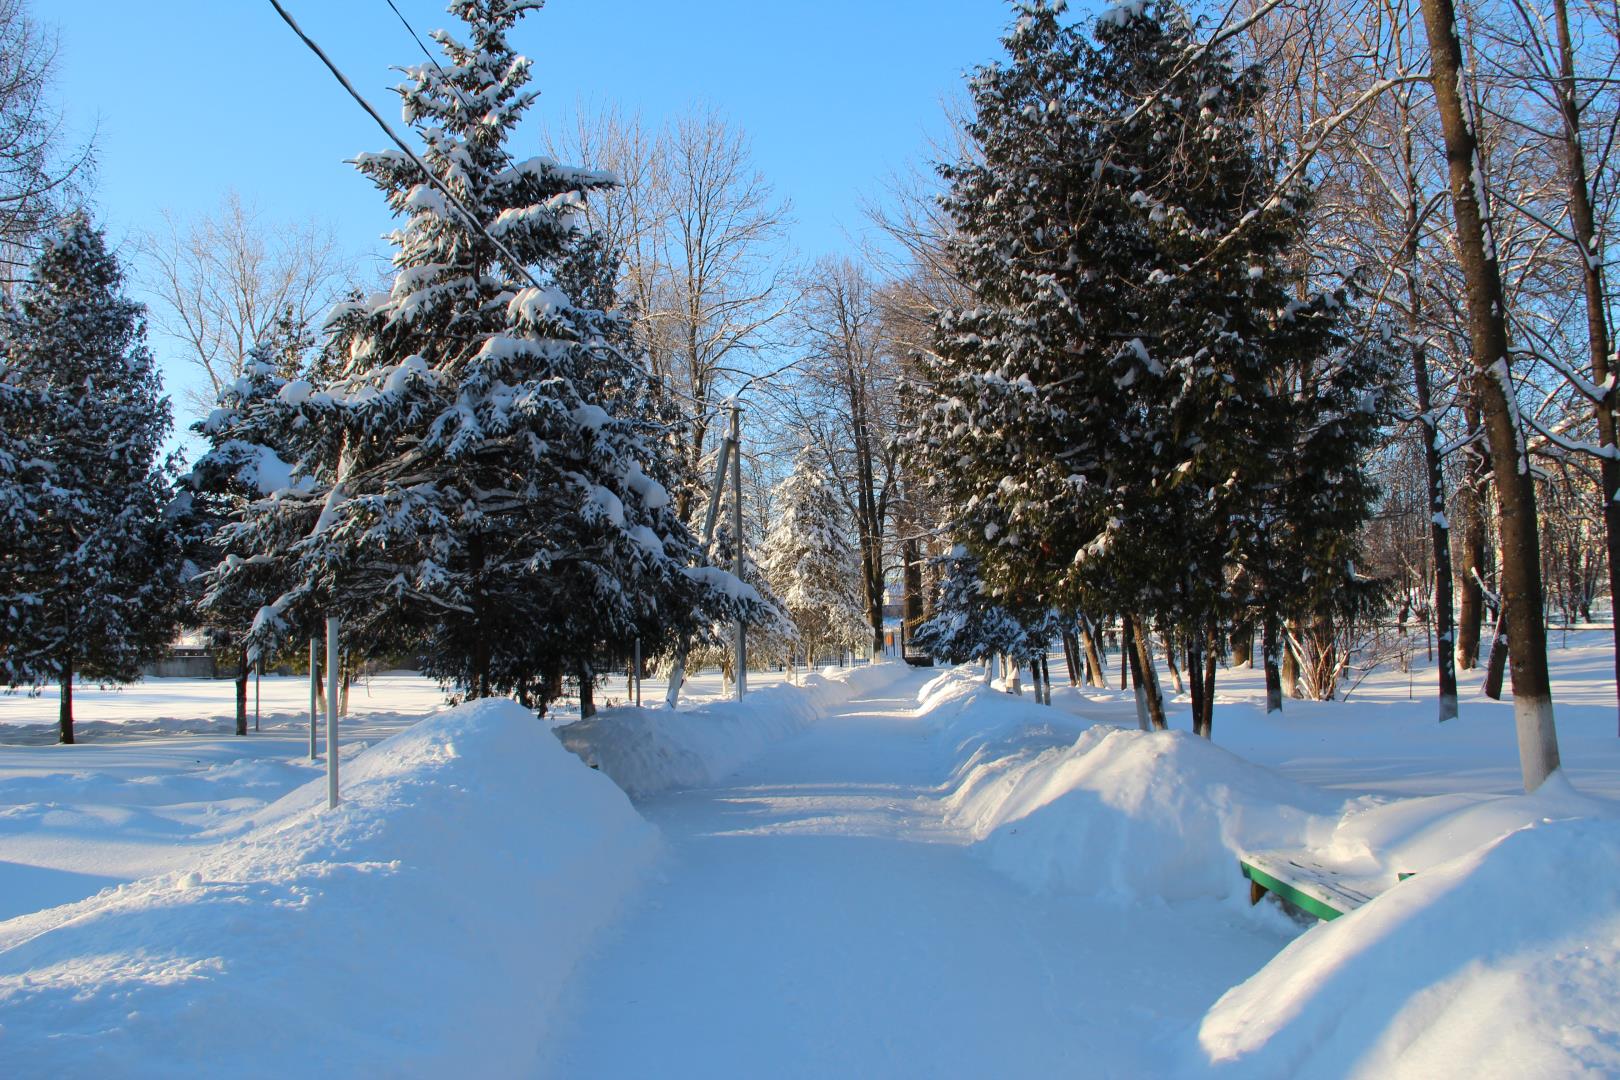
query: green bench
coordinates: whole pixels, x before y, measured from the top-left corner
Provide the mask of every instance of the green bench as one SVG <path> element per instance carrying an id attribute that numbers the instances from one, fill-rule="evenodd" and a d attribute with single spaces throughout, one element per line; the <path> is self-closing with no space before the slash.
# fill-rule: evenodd
<path id="1" fill-rule="evenodd" d="M 1256 905 L 1269 891 L 1287 904 L 1322 920 L 1331 920 L 1353 911 L 1376 895 L 1364 890 L 1368 882 L 1363 878 L 1353 878 L 1336 869 L 1323 864 L 1304 852 L 1293 850 L 1276 850 L 1247 853 L 1238 860 L 1243 876 L 1250 881 L 1250 903 Z M 1411 875 L 1400 874 L 1401 879 Z"/>

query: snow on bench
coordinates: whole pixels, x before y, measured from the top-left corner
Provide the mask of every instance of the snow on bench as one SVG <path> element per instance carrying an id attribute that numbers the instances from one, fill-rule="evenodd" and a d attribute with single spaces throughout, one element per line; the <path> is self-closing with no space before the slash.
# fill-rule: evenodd
<path id="1" fill-rule="evenodd" d="M 1268 891 L 1295 907 L 1322 920 L 1331 920 L 1356 909 L 1382 891 L 1375 879 L 1349 873 L 1322 863 L 1306 852 L 1295 850 L 1271 850 L 1244 854 L 1239 861 L 1242 873 L 1250 882 L 1250 903 L 1257 904 Z"/>

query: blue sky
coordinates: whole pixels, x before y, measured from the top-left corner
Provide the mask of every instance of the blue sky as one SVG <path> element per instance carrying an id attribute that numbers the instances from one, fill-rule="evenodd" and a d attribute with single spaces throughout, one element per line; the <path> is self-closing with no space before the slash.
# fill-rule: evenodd
<path id="1" fill-rule="evenodd" d="M 927 133 L 940 130 L 940 102 L 960 91 L 963 71 L 996 55 L 1009 12 L 1002 0 L 824 0 L 795 4 L 710 0 L 682 3 L 641 0 L 553 0 L 516 29 L 514 43 L 533 60 L 541 102 L 517 153 L 535 149 L 532 124 L 566 116 L 579 103 L 617 102 L 653 122 L 695 101 L 711 102 L 752 136 L 758 166 L 794 206 L 793 245 L 806 257 L 849 250 L 862 228 L 861 199 L 881 195 L 885 176 L 925 154 Z M 76 132 L 96 131 L 100 166 L 95 202 L 115 244 L 157 223 L 163 207 L 182 214 L 213 207 L 232 186 L 275 221 L 318 217 L 334 223 L 346 247 L 378 250 L 389 219 L 379 196 L 342 161 L 357 151 L 381 149 L 386 139 L 279 20 L 267 0 L 93 0 L 76 3 L 34 2 L 35 14 L 61 33 L 58 88 Z M 390 66 L 419 62 L 422 56 L 383 0 L 282 0 L 392 124 L 399 116 Z M 437 0 L 395 0 L 419 32 L 455 23 Z M 178 390 L 185 373 L 166 362 L 170 383 Z M 162 359 L 168 343 L 154 340 Z"/>

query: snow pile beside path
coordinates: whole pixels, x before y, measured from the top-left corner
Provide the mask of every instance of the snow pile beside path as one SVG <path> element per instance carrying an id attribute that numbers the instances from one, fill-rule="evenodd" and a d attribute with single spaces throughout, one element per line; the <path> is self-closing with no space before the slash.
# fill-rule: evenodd
<path id="1" fill-rule="evenodd" d="M 684 711 L 628 707 L 606 710 L 589 719 L 557 729 L 563 744 L 590 765 L 603 771 L 631 796 L 642 797 L 674 789 L 710 786 L 731 773 L 768 746 L 809 726 L 827 710 L 893 682 L 908 670 L 904 665 L 881 663 L 841 669 L 827 669 L 806 676 L 803 686 L 780 685 L 748 694 L 743 701 L 723 701 Z"/>
<path id="2" fill-rule="evenodd" d="M 1317 1075 L 1388 1077 L 1620 1075 L 1620 829 L 1620 822 L 1589 819 L 1549 822 L 1514 831 L 1496 841 L 1410 878 L 1361 909 L 1303 934 L 1252 978 L 1228 992 L 1208 1013 L 1199 1029 L 1195 1063 L 1246 1077 Z"/>
<path id="3" fill-rule="evenodd" d="M 582 767 L 529 712 L 509 701 L 473 703 L 425 720 L 345 763 L 343 805 L 327 812 L 324 779 L 305 785 L 259 813 L 260 827 L 203 855 L 191 870 L 122 885 L 81 902 L 0 923 L 0 1059 L 12 1075 L 511 1075 L 532 1066 L 550 1007 L 590 938 L 649 867 L 659 847 L 655 832 L 607 780 Z"/>
<path id="4" fill-rule="evenodd" d="M 1168 900 L 1228 897 L 1244 887 L 1237 861 L 1240 851 L 1306 844 L 1313 835 L 1330 836 L 1343 801 L 1245 761 L 1206 740 L 1181 731 L 1150 733 L 1098 724 L 1084 729 L 1076 740 L 1052 724 L 1053 710 L 968 683 L 959 673 L 928 685 L 921 700 L 927 715 L 961 760 L 946 805 L 953 823 L 971 833 L 993 866 L 1033 890 L 1075 891 L 1127 901 L 1154 896 Z"/>

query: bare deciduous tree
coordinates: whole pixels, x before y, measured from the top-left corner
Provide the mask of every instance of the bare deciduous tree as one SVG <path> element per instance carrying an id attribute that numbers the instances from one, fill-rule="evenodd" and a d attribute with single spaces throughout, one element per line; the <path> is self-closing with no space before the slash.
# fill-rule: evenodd
<path id="1" fill-rule="evenodd" d="M 54 74 L 57 39 L 31 17 L 27 0 L 0 0 L 0 287 L 9 287 L 33 261 L 37 237 L 55 226 L 64 212 L 74 207 L 91 163 L 91 145 L 65 150 L 61 115 L 51 107 L 49 96 Z"/>
<path id="2" fill-rule="evenodd" d="M 186 343 L 189 359 L 207 375 L 209 386 L 197 404 L 209 404 L 225 384 L 239 376 L 247 354 L 283 316 L 294 326 L 308 326 L 349 282 L 353 266 L 341 251 L 332 230 L 313 221 L 294 224 L 268 224 L 257 208 L 231 191 L 216 211 L 184 222 L 165 212 L 166 231 L 143 240 L 151 287 L 162 300 L 157 321 L 161 330 Z"/>
<path id="3" fill-rule="evenodd" d="M 894 437 L 899 416 L 900 363 L 886 336 L 880 291 L 863 267 L 847 260 L 822 260 L 806 273 L 795 321 L 802 358 L 795 377 L 779 396 L 790 423 L 816 450 L 853 521 L 859 543 L 863 591 L 874 653 L 882 649 L 886 538 L 898 490 L 899 470 Z"/>
<path id="4" fill-rule="evenodd" d="M 757 370 L 755 354 L 771 345 L 766 335 L 792 303 L 784 284 L 781 246 L 789 208 L 752 163 L 748 137 L 713 109 L 692 109 L 659 130 L 649 130 L 639 118 L 608 109 L 577 116 L 571 129 L 549 132 L 544 140 L 551 154 L 615 172 L 621 183 L 609 192 L 593 194 L 586 218 L 622 260 L 618 293 L 630 305 L 652 377 L 681 400 L 691 423 L 677 438 L 681 455 L 694 475 L 701 465 L 719 402 L 728 388 Z M 692 515 L 691 490 L 676 495 L 683 517 Z"/>

